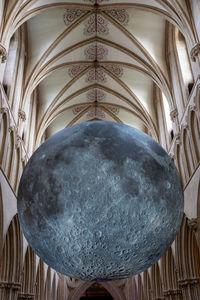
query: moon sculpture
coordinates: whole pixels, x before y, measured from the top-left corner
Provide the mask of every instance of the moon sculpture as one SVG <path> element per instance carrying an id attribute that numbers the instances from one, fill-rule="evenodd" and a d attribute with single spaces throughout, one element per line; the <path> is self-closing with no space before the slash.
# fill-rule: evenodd
<path id="1" fill-rule="evenodd" d="M 39 257 L 57 271 L 74 278 L 85 280 L 114 280 L 126 278 L 141 272 L 152 265 L 163 256 L 175 238 L 180 226 L 183 214 L 183 192 L 178 172 L 173 162 L 161 146 L 150 137 L 142 132 L 129 126 L 111 122 L 101 122 L 95 121 L 80 124 L 64 129 L 50 138 L 33 154 L 24 171 L 20 183 L 18 195 L 18 210 L 20 223 L 26 239 Z"/>

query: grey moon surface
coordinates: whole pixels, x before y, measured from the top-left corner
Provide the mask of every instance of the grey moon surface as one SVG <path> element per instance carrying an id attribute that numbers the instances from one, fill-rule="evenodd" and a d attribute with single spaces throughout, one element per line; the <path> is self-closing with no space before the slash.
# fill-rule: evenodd
<path id="1" fill-rule="evenodd" d="M 132 127 L 114 122 L 95 121 L 82 123 L 65 129 L 51 137 L 36 150 L 25 168 L 20 182 L 18 194 L 18 210 L 19 220 L 24 234 L 28 242 L 38 256 L 51 267 L 61 273 L 71 277 L 87 281 L 94 280 L 116 280 L 125 278 L 138 274 L 151 266 L 163 256 L 174 240 L 182 221 L 184 205 L 183 191 L 178 172 L 173 162 L 163 148 L 149 136 Z"/>

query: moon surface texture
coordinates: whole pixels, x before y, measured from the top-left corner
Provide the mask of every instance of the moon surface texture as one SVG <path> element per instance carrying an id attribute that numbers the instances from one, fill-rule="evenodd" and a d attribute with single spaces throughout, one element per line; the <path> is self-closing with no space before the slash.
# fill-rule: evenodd
<path id="1" fill-rule="evenodd" d="M 51 267 L 59 272 L 71 277 L 87 281 L 94 280 L 116 280 L 130 277 L 147 269 L 162 257 L 173 242 L 178 231 L 182 220 L 184 203 L 183 192 L 178 172 L 173 162 L 163 148 L 150 137 L 142 132 L 129 126 L 112 122 L 96 121 L 83 123 L 64 129 L 50 138 L 40 146 L 30 159 L 23 173 L 20 183 L 18 194 L 18 210 L 20 223 L 24 234 L 28 242 L 38 256 Z"/>

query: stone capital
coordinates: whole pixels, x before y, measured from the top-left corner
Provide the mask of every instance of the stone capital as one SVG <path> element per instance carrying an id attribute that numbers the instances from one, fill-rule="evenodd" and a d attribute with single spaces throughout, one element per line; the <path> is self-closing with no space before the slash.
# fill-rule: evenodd
<path id="1" fill-rule="evenodd" d="M 4 63 L 6 62 L 7 58 L 7 52 L 4 46 L 0 43 L 0 54 L 1 62 Z"/>
<path id="2" fill-rule="evenodd" d="M 192 218 L 194 219 L 188 219 L 187 221 L 188 225 L 192 231 L 193 230 L 195 233 L 197 231 L 198 227 L 198 222 L 197 218 Z"/>
<path id="3" fill-rule="evenodd" d="M 200 277 L 195 277 L 197 278 L 192 278 L 181 280 L 178 281 L 180 287 L 183 288 L 187 287 L 189 285 L 195 285 L 200 283 Z"/>
<path id="4" fill-rule="evenodd" d="M 179 132 L 178 134 L 176 134 L 174 138 L 175 138 L 176 145 L 177 144 L 181 145 L 181 140 Z"/>
<path id="5" fill-rule="evenodd" d="M 190 53 L 191 59 L 193 62 L 196 62 L 196 58 L 200 53 L 200 42 L 196 44 L 192 49 Z"/>
<path id="6" fill-rule="evenodd" d="M 13 125 L 11 125 L 8 129 L 9 134 L 10 133 L 14 131 L 15 130 L 15 126 Z"/>
<path id="7" fill-rule="evenodd" d="M 178 116 L 178 112 L 177 109 L 175 109 L 170 112 L 170 117 L 172 121 L 173 123 Z"/>
<path id="8" fill-rule="evenodd" d="M 35 294 L 27 293 L 19 293 L 18 296 L 18 300 L 20 299 L 23 300 L 35 299 Z"/>
<path id="9" fill-rule="evenodd" d="M 168 290 L 164 290 L 163 295 L 165 296 L 169 296 L 178 295 L 182 294 L 182 291 L 179 289 L 170 289 Z"/>
<path id="10" fill-rule="evenodd" d="M 12 282 L 2 281 L 0 283 L 0 289 L 10 289 L 17 290 L 17 291 L 21 289 L 21 283 L 16 282 Z"/>
<path id="11" fill-rule="evenodd" d="M 18 112 L 18 116 L 22 121 L 26 121 L 26 114 L 23 110 L 19 109 Z"/>
<path id="12" fill-rule="evenodd" d="M 1 115 L 2 114 L 10 112 L 8 111 L 10 110 L 6 107 L 1 107 L 0 110 Z"/>
<path id="13" fill-rule="evenodd" d="M 22 141 L 20 136 L 18 135 L 17 134 L 15 146 L 16 149 L 20 147 L 21 141 Z"/>

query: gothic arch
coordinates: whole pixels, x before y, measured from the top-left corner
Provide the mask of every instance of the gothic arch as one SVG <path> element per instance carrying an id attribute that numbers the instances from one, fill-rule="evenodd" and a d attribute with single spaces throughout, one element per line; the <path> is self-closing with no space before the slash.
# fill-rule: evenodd
<path id="1" fill-rule="evenodd" d="M 145 269 L 144 274 L 144 299 L 147 300 L 152 300 L 151 287 L 150 277 L 147 269 L 146 271 Z"/>
<path id="2" fill-rule="evenodd" d="M 83 282 L 74 290 L 69 295 L 68 300 L 78 300 L 81 296 L 94 282 Z M 114 299 L 120 300 L 124 300 L 124 298 L 121 294 L 120 291 L 114 283 L 115 282 L 108 282 L 110 283 L 105 282 L 101 282 L 101 284 L 110 294 Z"/>
<path id="3" fill-rule="evenodd" d="M 199 283 L 200 271 L 199 267 L 200 263 L 200 255 L 195 234 L 192 229 L 188 225 L 188 219 L 184 216 L 180 232 L 178 233 L 176 242 L 177 264 L 178 271 L 179 275 L 179 286 L 181 287 L 183 295 L 186 299 L 198 299 L 200 296 L 200 288 Z"/>
<path id="4" fill-rule="evenodd" d="M 178 276 L 177 269 L 176 267 L 174 258 L 171 247 L 170 247 L 165 255 L 161 260 L 161 265 L 162 273 L 161 271 L 162 276 L 163 288 L 163 296 L 167 298 L 165 299 L 171 299 L 172 296 L 177 297 L 177 300 L 181 300 L 182 298 L 182 293 L 178 285 Z"/>
<path id="5" fill-rule="evenodd" d="M 47 300 L 56 300 L 57 298 L 57 288 L 56 277 L 56 273 L 54 273 L 52 284 L 51 294 L 51 298 Z"/>
<path id="6" fill-rule="evenodd" d="M 32 249 L 28 246 L 26 251 L 25 260 L 22 273 L 22 286 L 19 295 L 22 299 L 25 297 L 33 297 L 35 292 L 35 286 L 36 272 L 35 255 Z"/>
<path id="7" fill-rule="evenodd" d="M 138 298 L 139 300 L 143 300 L 144 298 L 143 284 L 142 281 L 140 273 L 137 277 L 138 279 Z"/>
<path id="8" fill-rule="evenodd" d="M 154 299 L 158 299 L 162 297 L 163 297 L 162 290 L 162 281 L 161 277 L 160 270 L 158 263 L 157 263 L 153 265 L 151 269 L 151 281 L 152 291 L 152 295 Z"/>
<path id="9" fill-rule="evenodd" d="M 15 215 L 9 227 L 4 244 L 4 245 L 0 260 L 0 278 L 1 282 L 4 282 L 0 290 L 0 298 L 3 300 L 9 295 L 10 299 L 14 299 L 21 287 L 20 283 L 21 279 L 22 266 L 23 252 L 22 235 L 17 215 Z"/>
<path id="10" fill-rule="evenodd" d="M 44 294 L 45 289 L 44 272 L 44 264 L 40 258 L 37 270 L 36 281 L 35 286 L 36 284 L 35 293 L 35 300 L 44 300 L 43 296 Z"/>
<path id="11" fill-rule="evenodd" d="M 51 269 L 52 268 L 48 267 L 46 279 L 45 286 L 45 293 L 44 300 L 49 300 L 51 296 L 52 290 L 52 278 Z"/>

